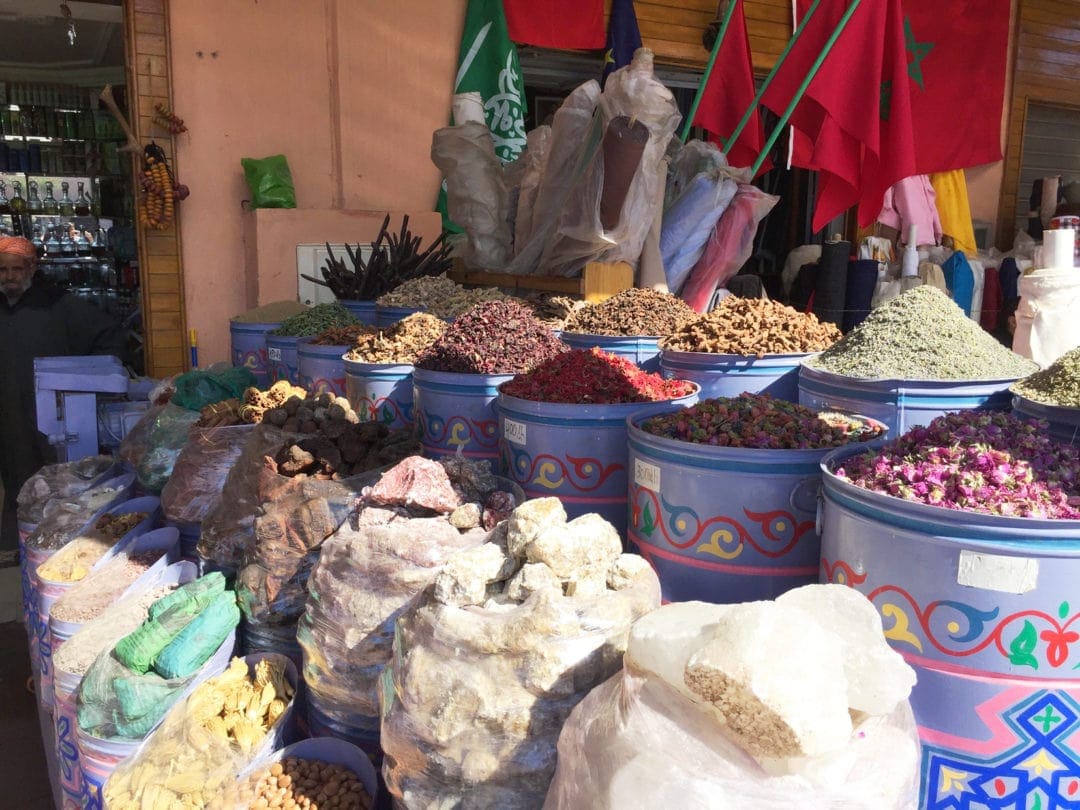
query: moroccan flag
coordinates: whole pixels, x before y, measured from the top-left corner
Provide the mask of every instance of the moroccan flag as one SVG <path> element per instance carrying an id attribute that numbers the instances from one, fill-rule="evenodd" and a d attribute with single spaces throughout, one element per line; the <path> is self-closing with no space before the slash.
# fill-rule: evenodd
<path id="1" fill-rule="evenodd" d="M 554 49 L 598 50 L 604 47 L 603 0 L 503 0 L 509 35 L 512 40 L 519 43 Z"/>
<path id="2" fill-rule="evenodd" d="M 736 5 L 700 103 L 693 124 L 707 130 L 711 140 L 722 143 L 731 135 L 748 107 L 752 104 L 756 95 L 750 49 L 742 0 L 735 0 Z M 760 114 L 756 108 L 753 115 L 728 153 L 729 164 L 740 167 L 753 165 L 765 142 Z"/>
<path id="3" fill-rule="evenodd" d="M 790 119 L 792 126 L 807 139 L 808 150 L 796 149 L 792 163 L 819 172 L 819 187 L 812 225 L 815 232 L 853 205 L 859 205 L 859 225 L 871 224 L 880 211 L 885 191 L 898 180 L 916 173 L 902 13 L 900 0 L 864 0 L 853 14 Z M 804 33 L 788 55 L 762 100 L 764 105 L 781 115 L 849 5 L 848 0 L 822 0 Z"/>
<path id="4" fill-rule="evenodd" d="M 608 26 L 604 68 L 601 82 L 602 86 L 610 73 L 631 63 L 635 51 L 642 46 L 642 43 L 632 0 L 613 0 Z"/>
<path id="5" fill-rule="evenodd" d="M 524 85 L 516 48 L 509 37 L 501 0 L 469 0 L 459 54 L 454 93 L 479 92 L 484 102 L 486 121 L 494 139 L 496 153 L 505 163 L 515 160 L 526 146 Z"/>

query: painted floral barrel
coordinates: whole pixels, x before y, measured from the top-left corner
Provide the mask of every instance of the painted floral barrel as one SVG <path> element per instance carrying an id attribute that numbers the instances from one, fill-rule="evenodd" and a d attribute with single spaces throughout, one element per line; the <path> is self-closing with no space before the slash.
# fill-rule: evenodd
<path id="1" fill-rule="evenodd" d="M 900 435 L 914 427 L 927 425 L 935 418 L 949 412 L 973 410 L 1009 410 L 1011 395 L 1008 388 L 1016 379 L 965 382 L 958 381 L 870 380 L 844 376 L 802 365 L 799 370 L 798 403 L 816 410 L 837 410 L 863 414 L 886 423 L 892 435 Z"/>
<path id="2" fill-rule="evenodd" d="M 267 360 L 271 382 L 285 380 L 293 384 L 299 384 L 299 377 L 298 358 L 297 354 L 299 338 L 295 336 L 281 336 L 268 334 L 266 338 Z"/>
<path id="3" fill-rule="evenodd" d="M 665 349 L 660 352 L 660 372 L 666 378 L 675 378 L 692 380 L 701 386 L 701 398 L 734 397 L 744 392 L 768 394 L 777 399 L 793 402 L 798 402 L 798 379 L 800 363 L 812 354 L 767 355 L 762 357 L 698 352 L 675 351 Z"/>
<path id="4" fill-rule="evenodd" d="M 625 537 L 627 526 L 627 472 L 628 466 L 627 417 L 655 406 L 651 403 L 631 403 L 587 405 L 530 401 L 500 393 L 498 401 L 500 467 L 503 474 L 517 482 L 528 498 L 559 497 L 570 519 L 593 511 L 605 518 Z M 692 405 L 698 398 L 696 387 L 694 393 L 662 403 L 668 405 Z"/>
<path id="5" fill-rule="evenodd" d="M 414 420 L 413 389 L 413 366 L 409 364 L 367 363 L 351 360 L 346 357 L 344 361 L 346 377 L 346 395 L 352 407 L 362 421 L 379 421 L 394 429 L 412 427 Z"/>
<path id="6" fill-rule="evenodd" d="M 264 387 L 271 381 L 267 347 L 267 332 L 278 327 L 281 323 L 243 323 L 230 321 L 231 353 L 233 366 L 247 368 L 255 377 L 258 386 Z"/>
<path id="7" fill-rule="evenodd" d="M 916 669 L 918 680 L 911 697 L 923 747 L 920 804 L 924 810 L 1048 810 L 1080 807 L 1080 599 L 1076 584 L 1080 576 L 1080 521 L 1011 518 L 960 511 L 906 501 L 863 489 L 833 475 L 831 469 L 853 451 L 845 447 L 823 460 L 821 580 L 849 585 L 867 596 L 879 611 L 889 643 Z"/>
<path id="8" fill-rule="evenodd" d="M 314 394 L 330 393 L 335 396 L 346 396 L 345 370 L 343 356 L 351 347 L 342 345 L 330 346 L 312 344 L 309 339 L 301 339 L 297 345 L 299 385 Z"/>
<path id="9" fill-rule="evenodd" d="M 414 412 L 425 454 L 437 458 L 460 453 L 469 458 L 490 460 L 497 464 L 499 454 L 498 443 L 498 421 L 495 410 L 498 386 L 514 377 L 511 373 L 490 375 L 434 371 L 416 368 L 413 373 Z"/>
<path id="10" fill-rule="evenodd" d="M 617 336 L 567 332 L 559 332 L 559 338 L 574 349 L 589 349 L 598 347 L 604 351 L 630 360 L 644 371 L 655 372 L 660 371 L 659 336 Z"/>

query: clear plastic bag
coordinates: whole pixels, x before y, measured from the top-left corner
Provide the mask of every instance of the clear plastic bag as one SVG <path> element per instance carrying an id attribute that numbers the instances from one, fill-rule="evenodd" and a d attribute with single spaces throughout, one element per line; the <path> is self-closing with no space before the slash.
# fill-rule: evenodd
<path id="1" fill-rule="evenodd" d="M 779 201 L 779 197 L 767 194 L 751 184 L 739 184 L 738 189 L 716 223 L 699 259 L 690 271 L 680 296 L 697 312 L 706 312 L 715 291 L 735 276 L 753 253 L 753 245 L 759 223 Z"/>
<path id="2" fill-rule="evenodd" d="M 221 567 L 235 570 L 241 565 L 253 542 L 253 524 L 260 505 L 258 482 L 267 455 L 273 455 L 291 435 L 269 424 L 263 423 L 255 427 L 249 434 L 242 450 L 226 476 L 216 503 L 209 508 L 203 518 L 197 552 L 200 558 Z"/>
<path id="3" fill-rule="evenodd" d="M 552 128 L 548 126 L 540 126 L 528 133 L 526 150 L 514 165 L 518 170 L 517 196 L 512 215 L 515 254 L 520 253 L 532 235 L 534 222 L 534 211 L 552 139 Z"/>
<path id="4" fill-rule="evenodd" d="M 224 485 L 230 471 L 239 458 L 255 426 L 239 425 L 235 426 L 192 430 L 187 444 L 178 455 L 171 476 L 162 490 L 161 499 L 166 519 L 181 524 L 200 524 L 220 501 Z"/>
<path id="5" fill-rule="evenodd" d="M 121 463 L 113 456 L 89 456 L 76 461 L 47 465 L 28 479 L 19 492 L 17 498 L 19 523 L 37 526 L 44 517 L 45 508 L 48 502 L 55 499 L 68 499 L 76 496 L 91 488 L 97 481 L 120 474 Z"/>
<path id="6" fill-rule="evenodd" d="M 911 810 L 918 806 L 919 744 L 916 724 L 909 704 L 904 700 L 890 716 L 868 718 L 858 724 L 848 746 L 832 754 L 806 759 L 799 774 L 771 775 L 748 754 L 725 736 L 716 720 L 662 680 L 628 663 L 622 672 L 591 692 L 571 713 L 558 742 L 558 767 L 543 807 L 547 810 L 652 810 L 667 807 L 701 810 L 723 807 L 752 807 L 758 810 Z"/>
<path id="7" fill-rule="evenodd" d="M 711 172 L 704 172 L 695 176 L 664 214 L 660 240 L 660 250 L 669 290 L 681 292 L 696 264 L 701 257 L 718 221 L 732 202 L 739 187 L 733 179 Z"/>
<path id="8" fill-rule="evenodd" d="M 133 473 L 123 475 L 100 482 L 72 498 L 52 499 L 46 503 L 41 521 L 27 539 L 26 545 L 34 562 L 40 562 L 51 553 L 65 546 L 98 517 L 111 507 L 130 498 L 132 485 L 135 477 Z"/>
<path id="9" fill-rule="evenodd" d="M 135 468 L 139 484 L 150 493 L 160 493 L 171 473 L 177 457 L 187 442 L 190 428 L 199 418 L 199 413 L 170 403 L 160 406 L 152 406 L 136 424 L 120 444 L 120 455 Z"/>
<path id="10" fill-rule="evenodd" d="M 496 154 L 490 130 L 485 123 L 468 122 L 464 124 L 437 129 L 433 135 L 431 158 L 446 178 L 449 217 L 466 231 L 467 240 L 462 257 L 468 267 L 501 271 L 512 257 L 512 238 L 508 219 L 509 197 L 501 161 Z"/>
<path id="11" fill-rule="evenodd" d="M 272 626 L 295 624 L 306 604 L 308 576 L 318 559 L 322 543 L 340 527 L 354 508 L 363 488 L 378 479 L 381 470 L 337 481 L 291 478 L 277 474 L 268 460 L 257 478 L 257 500 L 262 505 L 253 522 L 253 541 L 237 577 L 237 592 L 245 618 L 252 623 Z"/>
<path id="12" fill-rule="evenodd" d="M 397 621 L 392 666 L 385 670 L 380 686 L 383 705 L 381 740 L 385 753 L 384 778 L 398 808 L 469 807 L 514 810 L 540 807 L 555 769 L 557 737 L 570 711 L 588 692 L 619 670 L 631 623 L 659 605 L 659 583 L 648 567 L 626 588 L 591 597 L 565 597 L 560 590 L 538 590 L 520 604 L 490 604 L 484 607 L 452 607 L 434 601 L 429 592 L 418 606 L 405 612 Z"/>

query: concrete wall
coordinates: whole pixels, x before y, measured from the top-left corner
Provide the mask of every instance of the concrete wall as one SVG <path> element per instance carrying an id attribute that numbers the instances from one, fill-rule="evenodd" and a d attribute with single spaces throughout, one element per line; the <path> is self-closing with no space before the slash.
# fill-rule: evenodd
<path id="1" fill-rule="evenodd" d="M 303 219 L 307 229 L 322 216 L 340 239 L 340 209 L 429 213 L 434 205 L 439 179 L 429 157 L 431 132 L 448 120 L 454 66 L 463 23 L 464 3 L 417 0 L 307 0 L 175 0 L 169 4 L 173 105 L 190 130 L 177 139 L 177 168 L 192 194 L 180 209 L 188 325 L 198 331 L 201 362 L 207 363 L 228 357 L 228 318 L 253 306 L 285 296 L 288 284 L 246 278 L 242 200 L 249 198 L 239 159 L 282 153 L 288 157 L 296 189 L 298 208 L 310 210 Z"/>

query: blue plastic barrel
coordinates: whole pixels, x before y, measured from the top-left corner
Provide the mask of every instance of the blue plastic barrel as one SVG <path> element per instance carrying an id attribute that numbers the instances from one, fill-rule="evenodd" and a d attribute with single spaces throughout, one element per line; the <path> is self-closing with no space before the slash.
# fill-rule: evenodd
<path id="1" fill-rule="evenodd" d="M 376 304 L 374 300 L 339 300 L 338 302 L 364 325 L 376 325 L 377 321 Z"/>
<path id="2" fill-rule="evenodd" d="M 379 327 L 388 327 L 407 317 L 412 314 L 424 311 L 422 308 L 402 307 L 390 307 L 379 305 L 376 308 L 376 322 Z"/>
<path id="3" fill-rule="evenodd" d="M 1080 750 L 1074 742 L 1080 714 L 1080 603 L 1075 590 L 1080 571 L 1080 521 L 1001 517 L 954 510 L 907 501 L 862 489 L 833 475 L 831 470 L 853 451 L 845 447 L 823 460 L 821 580 L 846 584 L 865 594 L 880 612 L 888 642 L 916 669 L 918 680 L 911 698 L 923 748 L 920 807 L 929 810 L 964 808 L 1072 808 L 1080 801 Z"/>
<path id="4" fill-rule="evenodd" d="M 645 409 L 656 409 L 652 403 L 603 404 L 587 405 L 530 401 L 500 393 L 497 404 L 501 472 L 519 484 L 528 498 L 558 496 L 570 518 L 593 512 L 600 514 L 624 536 L 627 528 L 627 418 Z M 692 405 L 699 398 L 696 389 L 692 394 L 664 402 L 668 405 Z"/>
<path id="5" fill-rule="evenodd" d="M 268 363 L 267 340 L 267 332 L 278 327 L 281 323 L 242 323 L 231 320 L 230 329 L 232 360 L 233 366 L 246 368 L 252 372 L 259 387 L 264 387 L 271 381 Z"/>
<path id="6" fill-rule="evenodd" d="M 798 383 L 800 363 L 814 354 L 766 355 L 760 358 L 751 356 L 665 350 L 660 351 L 660 372 L 665 377 L 692 380 L 701 386 L 701 399 L 720 397 L 734 397 L 744 393 L 767 394 L 778 399 L 797 403 L 799 391 Z"/>
<path id="7" fill-rule="evenodd" d="M 343 356 L 351 347 L 342 345 L 328 346 L 312 344 L 310 338 L 300 339 L 297 346 L 299 385 L 314 394 L 329 393 L 336 396 L 344 396 L 346 392 L 345 385 L 345 370 Z"/>
<path id="8" fill-rule="evenodd" d="M 299 377 L 298 358 L 297 354 L 299 337 L 295 336 L 278 336 L 268 334 L 266 338 L 268 368 L 271 382 L 285 380 L 295 385 L 299 385 Z"/>
<path id="9" fill-rule="evenodd" d="M 325 710 L 316 696 L 309 690 L 307 694 L 307 722 L 310 735 L 316 738 L 333 738 L 346 741 L 360 749 L 372 760 L 381 760 L 382 752 L 380 745 L 380 718 L 351 713 L 346 716 L 341 716 Z"/>
<path id="10" fill-rule="evenodd" d="M 820 462 L 829 449 L 775 450 L 710 446 L 662 437 L 645 432 L 639 425 L 648 417 L 673 411 L 671 406 L 659 406 L 635 414 L 629 421 L 628 493 L 630 512 L 628 539 L 632 548 L 651 562 L 660 579 L 663 598 L 668 601 L 696 600 L 723 603 L 773 599 L 786 591 L 817 580 L 820 545 L 815 522 L 820 479 Z"/>
<path id="11" fill-rule="evenodd" d="M 1022 396 L 1016 395 L 1012 399 L 1013 409 L 1017 415 L 1027 418 L 1033 418 L 1045 420 L 1049 426 L 1049 432 L 1051 436 L 1059 441 L 1072 444 L 1080 440 L 1080 408 L 1075 408 L 1049 405 L 1033 401 Z"/>
<path id="12" fill-rule="evenodd" d="M 367 363 L 351 360 L 346 357 L 344 361 L 346 380 L 346 396 L 361 421 L 381 421 L 391 429 L 411 427 L 413 423 L 413 366 L 408 364 Z"/>
<path id="13" fill-rule="evenodd" d="M 638 365 L 643 370 L 657 373 L 660 369 L 659 336 L 616 336 L 569 332 L 563 331 L 558 334 L 560 339 L 574 349 L 589 349 L 598 347 L 604 351 L 625 358 Z"/>
<path id="14" fill-rule="evenodd" d="M 299 671 L 303 665 L 302 649 L 296 639 L 297 625 L 295 621 L 289 624 L 273 625 L 252 622 L 245 617 L 240 623 L 240 647 L 244 655 L 263 653 L 275 653 L 283 655 L 293 661 Z"/>
<path id="15" fill-rule="evenodd" d="M 883 421 L 893 435 L 901 434 L 914 427 L 927 425 L 935 418 L 946 413 L 968 410 L 1008 410 L 1011 396 L 1007 388 L 1016 380 L 964 381 L 870 380 L 840 375 L 803 365 L 799 371 L 799 403 L 815 410 L 835 410 L 858 413 Z"/>
<path id="16" fill-rule="evenodd" d="M 487 459 L 497 463 L 498 455 L 498 421 L 495 411 L 498 386 L 514 377 L 510 374 L 489 375 L 433 371 L 417 368 L 413 371 L 414 412 L 425 454 L 435 458 L 461 453 L 467 457 L 475 459 Z"/>

